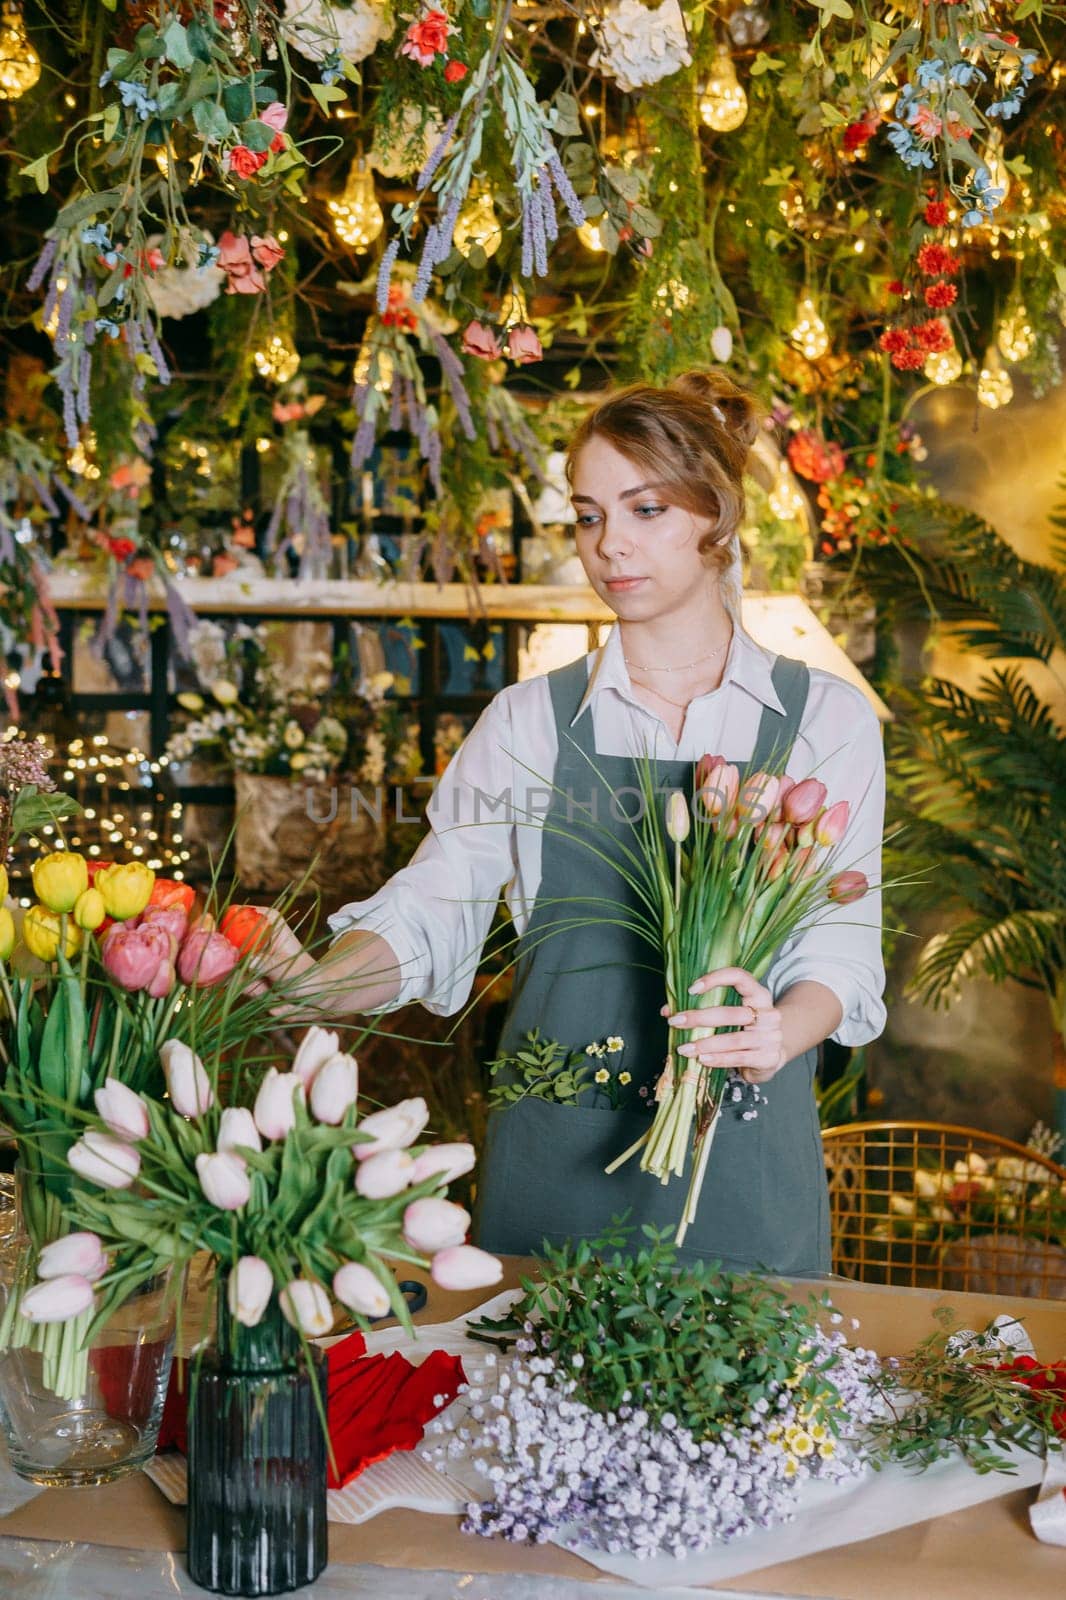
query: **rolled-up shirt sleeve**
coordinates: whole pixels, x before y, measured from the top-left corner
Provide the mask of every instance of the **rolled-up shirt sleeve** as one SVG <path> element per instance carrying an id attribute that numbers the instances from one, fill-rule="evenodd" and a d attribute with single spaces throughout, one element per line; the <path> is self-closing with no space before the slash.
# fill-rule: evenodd
<path id="1" fill-rule="evenodd" d="M 881 861 L 885 796 L 885 775 L 882 736 L 878 721 L 863 695 L 836 679 L 820 714 L 814 741 L 818 759 L 810 771 L 796 776 L 816 776 L 827 786 L 829 803 L 847 799 L 849 806 L 848 828 L 833 858 L 836 869 L 864 871 L 872 887 L 861 899 L 846 905 L 834 905 L 783 947 L 766 982 L 776 1000 L 799 981 L 815 981 L 832 990 L 842 1006 L 842 1020 L 831 1037 L 842 1045 L 856 1047 L 870 1042 L 882 1032 L 887 1015 L 883 1000 L 885 977 L 882 949 Z"/>
<path id="2" fill-rule="evenodd" d="M 506 690 L 487 707 L 440 779 L 426 809 L 430 828 L 408 865 L 400 870 L 373 896 L 344 905 L 327 920 L 334 935 L 357 929 L 379 934 L 395 953 L 402 977 L 397 998 L 375 1010 L 386 1012 L 417 1000 L 439 1015 L 452 1014 L 466 1001 L 501 892 L 515 874 L 510 712 Z"/>

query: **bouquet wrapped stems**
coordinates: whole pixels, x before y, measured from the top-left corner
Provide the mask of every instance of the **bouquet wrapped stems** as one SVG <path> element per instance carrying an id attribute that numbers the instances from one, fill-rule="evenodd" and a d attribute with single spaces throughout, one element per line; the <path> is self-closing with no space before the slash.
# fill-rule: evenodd
<path id="1" fill-rule="evenodd" d="M 861 897 L 869 886 L 861 871 L 837 871 L 835 858 L 849 818 L 846 801 L 827 806 L 826 786 L 813 777 L 797 784 L 785 776 L 759 771 L 741 782 L 738 770 L 720 757 L 704 756 L 697 765 L 692 806 L 680 790 L 668 794 L 664 807 L 651 760 L 641 763 L 642 810 L 636 825 L 643 864 L 642 895 L 660 933 L 669 1011 L 708 1010 L 738 1002 L 735 990 L 720 986 L 691 997 L 692 982 L 711 972 L 738 966 L 763 982 L 779 949 L 803 927 L 825 915 L 833 901 L 843 905 Z M 732 1071 L 680 1055 L 673 1046 L 656 1088 L 657 1109 L 651 1128 L 606 1168 L 609 1174 L 640 1153 L 640 1167 L 665 1183 L 683 1174 L 691 1151 L 691 1176 L 675 1240 L 681 1244 L 695 1216 Z M 713 1025 L 686 1030 L 677 1043 L 693 1042 L 733 1028 Z"/>

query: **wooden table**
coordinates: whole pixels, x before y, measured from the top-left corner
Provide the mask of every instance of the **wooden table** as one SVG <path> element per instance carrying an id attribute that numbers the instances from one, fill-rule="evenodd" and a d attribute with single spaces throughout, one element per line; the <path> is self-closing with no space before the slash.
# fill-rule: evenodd
<path id="1" fill-rule="evenodd" d="M 1061 1600 L 1066 1591 L 1066 1550 L 1041 1545 L 1031 1533 L 1026 1512 L 1032 1491 L 1010 1491 L 985 1505 L 747 1575 L 712 1591 L 716 1596 L 809 1597 L 830 1600 Z M 9 1600 L 144 1600 L 200 1593 L 184 1574 L 179 1554 L 184 1544 L 184 1513 L 166 1503 L 147 1478 L 135 1477 L 99 1490 L 46 1491 L 0 1520 L 0 1595 Z M 380 1600 L 565 1600 L 616 1600 L 625 1588 L 576 1557 L 551 1546 L 530 1549 L 461 1535 L 456 1519 L 395 1510 L 359 1526 L 331 1525 L 331 1569 L 307 1594 L 317 1600 L 371 1591 Z M 859 1339 L 886 1355 L 905 1353 L 935 1329 L 938 1309 L 947 1308 L 960 1326 L 982 1328 L 1001 1311 L 1024 1319 L 1039 1355 L 1048 1361 L 1066 1356 L 1066 1304 L 853 1284 L 834 1279 L 825 1284 L 843 1315 L 860 1319 Z M 484 1291 L 464 1296 L 434 1291 L 418 1322 L 445 1322 L 485 1300 Z M 655 1591 L 666 1598 L 699 1592 L 684 1585 L 684 1567 L 679 1563 L 677 1589 Z M 514 1282 L 528 1263 L 509 1261 L 506 1281 Z M 793 1289 L 804 1296 L 813 1285 L 804 1281 Z"/>

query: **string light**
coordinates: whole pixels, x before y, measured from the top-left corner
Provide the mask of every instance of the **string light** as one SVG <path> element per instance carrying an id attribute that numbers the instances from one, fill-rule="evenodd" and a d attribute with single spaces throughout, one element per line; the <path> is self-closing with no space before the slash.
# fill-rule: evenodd
<path id="1" fill-rule="evenodd" d="M 961 376 L 963 364 L 961 355 L 953 341 L 951 347 L 944 351 L 931 353 L 927 356 L 923 366 L 924 375 L 933 383 L 942 386 L 952 384 Z"/>
<path id="2" fill-rule="evenodd" d="M 745 120 L 748 107 L 747 94 L 738 81 L 732 58 L 727 48 L 720 46 L 711 72 L 702 89 L 699 105 L 700 116 L 707 126 L 719 133 L 736 130 Z"/>
<path id="3" fill-rule="evenodd" d="M 91 458 L 91 454 L 95 451 L 97 444 L 95 434 L 90 433 L 84 441 L 80 440 L 67 457 L 67 463 L 70 470 L 75 476 L 83 477 L 88 481 L 95 481 L 101 477 L 101 469 Z"/>
<path id="4" fill-rule="evenodd" d="M 266 381 L 278 384 L 285 384 L 294 377 L 300 365 L 300 356 L 286 335 L 275 333 L 270 336 L 265 347 L 255 351 L 253 357 L 257 370 Z"/>
<path id="5" fill-rule="evenodd" d="M 810 295 L 805 295 L 798 304 L 796 322 L 789 334 L 789 340 L 809 361 L 816 361 L 826 354 L 830 343 L 827 329 Z"/>
<path id="6" fill-rule="evenodd" d="M 467 203 L 460 212 L 456 222 L 453 237 L 454 246 L 468 260 L 476 249 L 480 249 L 487 258 L 493 256 L 502 242 L 502 229 L 493 204 L 491 191 L 486 187 L 475 184 L 471 188 Z"/>
<path id="7" fill-rule="evenodd" d="M 5 5 L 0 20 L 0 100 L 15 100 L 35 86 L 41 76 L 41 61 L 29 41 L 21 12 L 14 5 Z"/>
<path id="8" fill-rule="evenodd" d="M 997 349 L 993 346 L 988 347 L 979 379 L 977 395 L 978 401 L 989 409 L 995 410 L 1008 405 L 1013 397 L 1013 385 L 1009 371 L 1003 366 Z"/>
<path id="9" fill-rule="evenodd" d="M 61 274 L 57 276 L 55 288 L 56 288 L 55 304 L 47 320 L 43 325 L 43 330 L 50 339 L 54 339 L 59 323 L 59 302 L 68 287 L 68 281 L 65 275 Z"/>
<path id="10" fill-rule="evenodd" d="M 781 461 L 778 466 L 774 484 L 768 498 L 768 504 L 772 513 L 782 521 L 806 521 L 807 500 L 800 489 L 786 461 Z"/>
<path id="11" fill-rule="evenodd" d="M 332 215 L 334 231 L 342 242 L 359 253 L 365 252 L 381 232 L 384 225 L 384 217 L 376 196 L 372 174 L 361 154 L 353 161 L 341 197 L 327 201 L 327 208 Z"/>
<path id="12" fill-rule="evenodd" d="M 1005 315 L 998 328 L 996 339 L 1000 352 L 1009 361 L 1016 362 L 1023 361 L 1032 351 L 1035 341 L 1035 332 L 1029 320 L 1029 315 L 1023 303 L 1018 302 Z"/>
<path id="13" fill-rule="evenodd" d="M 587 220 L 577 228 L 577 236 L 584 246 L 592 252 L 604 252 L 606 248 L 601 221 L 596 220 Z"/>
<path id="14" fill-rule="evenodd" d="M 365 342 L 360 349 L 353 371 L 353 381 L 356 386 L 363 387 L 371 384 L 377 392 L 384 395 L 390 392 L 395 371 L 395 360 L 391 351 Z"/>

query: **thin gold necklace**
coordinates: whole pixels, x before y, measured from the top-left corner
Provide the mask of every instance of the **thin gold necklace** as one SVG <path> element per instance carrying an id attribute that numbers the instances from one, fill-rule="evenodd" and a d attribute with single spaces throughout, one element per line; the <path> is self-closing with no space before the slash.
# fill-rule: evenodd
<path id="1" fill-rule="evenodd" d="M 714 659 L 718 656 L 728 647 L 732 640 L 732 632 L 724 643 L 708 654 L 702 656 L 686 663 L 672 666 L 654 665 L 642 665 L 634 662 L 623 652 L 624 659 L 628 667 L 643 672 L 657 671 L 666 672 L 677 672 L 689 669 L 694 666 Z"/>
<path id="2" fill-rule="evenodd" d="M 641 684 L 636 685 L 645 688 L 646 691 L 653 694 L 665 703 L 686 713 L 692 700 L 697 697 L 694 694 L 689 701 L 683 702 L 679 702 L 665 695 L 651 685 Z"/>

